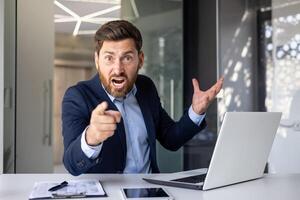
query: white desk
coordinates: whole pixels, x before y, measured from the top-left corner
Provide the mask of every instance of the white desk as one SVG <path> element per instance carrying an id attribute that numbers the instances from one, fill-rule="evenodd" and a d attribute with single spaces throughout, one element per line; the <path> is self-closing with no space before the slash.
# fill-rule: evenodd
<path id="1" fill-rule="evenodd" d="M 226 200 L 300 200 L 300 174 L 291 174 L 289 175 L 268 175 L 261 179 L 256 180 L 234 185 L 212 190 L 203 192 L 201 191 L 171 187 L 165 187 L 175 198 L 177 200 L 215 200 L 219 199 Z M 150 184 L 142 180 L 142 177 L 148 176 L 143 174 L 133 175 L 107 174 L 82 175 L 77 178 L 67 174 L 4 174 L 0 176 L 0 200 L 18 200 L 27 199 L 35 181 L 60 181 L 74 179 L 97 178 L 102 181 L 104 188 L 108 195 L 108 198 L 97 198 L 100 199 L 105 199 L 116 200 L 121 199 L 120 187 L 136 187 L 134 186 L 142 187 L 144 186 L 149 187 L 153 187 L 157 185 Z"/>

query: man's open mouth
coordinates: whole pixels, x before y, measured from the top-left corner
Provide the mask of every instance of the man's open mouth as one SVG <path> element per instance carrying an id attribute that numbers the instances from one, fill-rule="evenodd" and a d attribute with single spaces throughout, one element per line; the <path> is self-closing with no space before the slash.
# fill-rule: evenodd
<path id="1" fill-rule="evenodd" d="M 124 77 L 114 77 L 116 78 L 112 78 L 111 81 L 114 87 L 118 89 L 120 89 L 124 87 L 126 82 L 126 78 Z"/>

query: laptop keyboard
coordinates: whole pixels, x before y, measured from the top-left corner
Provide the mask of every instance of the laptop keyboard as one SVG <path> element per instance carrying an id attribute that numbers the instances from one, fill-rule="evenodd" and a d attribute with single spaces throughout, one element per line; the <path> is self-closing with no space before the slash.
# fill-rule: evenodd
<path id="1" fill-rule="evenodd" d="M 198 175 L 182 178 L 171 180 L 174 181 L 180 182 L 191 183 L 195 183 L 204 182 L 206 175 L 207 174 L 200 174 L 202 175 Z"/>

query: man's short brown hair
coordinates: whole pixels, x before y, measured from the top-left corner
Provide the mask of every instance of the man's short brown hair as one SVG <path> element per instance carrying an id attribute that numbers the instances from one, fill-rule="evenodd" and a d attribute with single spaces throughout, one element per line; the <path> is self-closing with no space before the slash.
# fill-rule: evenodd
<path id="1" fill-rule="evenodd" d="M 99 53 L 104 41 L 117 41 L 130 38 L 134 40 L 137 51 L 140 52 L 142 47 L 142 37 L 140 31 L 131 23 L 125 20 L 114 20 L 116 21 L 111 21 L 104 24 L 98 29 L 95 35 L 96 49 L 97 53 Z"/>

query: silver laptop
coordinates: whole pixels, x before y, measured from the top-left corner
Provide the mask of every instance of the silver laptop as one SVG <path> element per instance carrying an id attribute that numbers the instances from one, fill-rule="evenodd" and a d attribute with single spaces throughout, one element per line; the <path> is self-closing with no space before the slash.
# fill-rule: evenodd
<path id="1" fill-rule="evenodd" d="M 199 169 L 174 173 L 168 174 L 160 174 L 151 176 L 143 179 L 151 183 L 193 189 L 207 190 L 233 184 L 255 179 L 262 177 L 264 170 L 273 142 L 276 133 L 278 128 L 281 117 L 281 112 L 226 112 L 215 147 L 210 164 L 208 169 Z"/>

